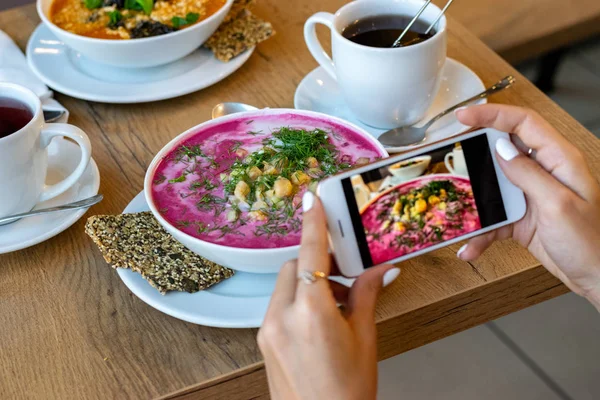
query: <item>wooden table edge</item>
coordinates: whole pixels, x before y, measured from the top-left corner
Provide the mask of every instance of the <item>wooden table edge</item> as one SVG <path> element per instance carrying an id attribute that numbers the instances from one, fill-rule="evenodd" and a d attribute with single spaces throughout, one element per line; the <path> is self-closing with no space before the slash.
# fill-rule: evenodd
<path id="1" fill-rule="evenodd" d="M 380 361 L 468 329 L 553 298 L 569 292 L 568 288 L 538 263 L 525 270 L 518 271 L 495 280 L 490 281 L 483 285 L 458 292 L 450 297 L 431 302 L 398 315 L 378 322 L 378 357 Z M 256 399 L 269 394 L 264 362 L 258 362 L 238 370 L 160 397 L 158 399 Z M 256 384 L 251 387 L 247 386 L 250 381 Z M 414 330 L 420 337 L 410 334 Z M 231 397 L 231 393 L 236 393 L 235 397 Z"/>

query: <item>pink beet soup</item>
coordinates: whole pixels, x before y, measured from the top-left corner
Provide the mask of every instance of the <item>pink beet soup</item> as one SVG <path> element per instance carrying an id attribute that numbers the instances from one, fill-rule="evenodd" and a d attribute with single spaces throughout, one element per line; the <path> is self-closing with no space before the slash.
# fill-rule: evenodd
<path id="1" fill-rule="evenodd" d="M 163 158 L 154 171 L 152 193 L 155 206 L 168 222 L 182 231 L 201 240 L 225 246 L 254 249 L 275 248 L 298 245 L 301 237 L 301 199 L 306 190 L 315 190 L 318 182 L 326 177 L 358 164 L 365 164 L 386 155 L 370 141 L 346 126 L 309 116 L 287 113 L 265 116 L 243 117 L 200 130 L 177 145 Z"/>
<path id="2" fill-rule="evenodd" d="M 363 208 L 361 216 L 373 262 L 376 265 L 480 229 L 481 225 L 470 181 L 461 177 L 442 175 L 430 175 L 400 185 L 391 189 Z"/>

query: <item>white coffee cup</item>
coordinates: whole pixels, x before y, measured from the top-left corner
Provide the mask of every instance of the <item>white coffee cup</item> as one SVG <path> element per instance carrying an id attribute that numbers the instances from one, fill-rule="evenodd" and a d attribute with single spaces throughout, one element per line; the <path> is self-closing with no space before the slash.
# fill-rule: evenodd
<path id="1" fill-rule="evenodd" d="M 436 33 L 433 37 L 420 43 L 405 47 L 395 48 L 378 48 L 359 45 L 342 36 L 343 30 L 357 20 L 379 15 L 400 15 L 413 17 L 424 4 L 422 0 L 356 0 L 345 5 L 334 14 L 319 12 L 308 19 L 304 28 L 305 41 L 313 56 L 325 71 L 337 81 L 346 103 L 357 118 L 370 126 L 387 129 L 414 124 L 423 118 L 433 101 L 439 89 L 442 71 L 446 58 L 447 39 L 446 18 L 442 17 L 434 29 Z M 331 29 L 332 59 L 324 50 L 316 35 L 316 24 L 323 24 Z M 431 24 L 440 13 L 440 9 L 431 3 L 418 20 Z"/>
<path id="2" fill-rule="evenodd" d="M 84 172 L 91 158 L 91 144 L 86 134 L 80 129 L 68 124 L 45 124 L 40 100 L 34 93 L 27 89 L 18 85 L 6 83 L 0 83 L 0 98 L 6 98 L 14 100 L 28 107 L 34 117 L 27 125 L 18 131 L 0 139 L 0 217 L 7 216 L 29 211 L 38 203 L 55 197 L 63 193 L 76 183 Z M 67 178 L 53 185 L 44 185 L 47 171 L 47 148 L 53 138 L 58 136 L 68 137 L 73 140 L 81 147 L 82 156 L 78 166 Z"/>
<path id="3" fill-rule="evenodd" d="M 468 171 L 462 147 L 455 147 L 452 152 L 446 154 L 444 160 L 446 167 L 450 172 L 451 174 L 464 176 L 468 177 Z M 452 163 L 449 162 L 452 160 Z"/>

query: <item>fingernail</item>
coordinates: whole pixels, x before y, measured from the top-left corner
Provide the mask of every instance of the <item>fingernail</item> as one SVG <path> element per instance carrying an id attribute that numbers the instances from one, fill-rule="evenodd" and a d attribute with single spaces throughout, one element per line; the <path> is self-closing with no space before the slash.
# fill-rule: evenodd
<path id="1" fill-rule="evenodd" d="M 457 257 L 460 259 L 462 259 L 461 256 L 467 248 L 468 246 L 468 244 L 464 244 L 458 251 L 457 253 Z"/>
<path id="2" fill-rule="evenodd" d="M 309 191 L 307 191 L 303 196 L 302 203 L 304 212 L 308 212 L 313 207 L 315 198 L 313 193 Z"/>
<path id="3" fill-rule="evenodd" d="M 399 276 L 400 272 L 400 268 L 393 268 L 387 271 L 386 271 L 383 277 L 383 287 L 387 287 L 389 285 Z"/>
<path id="4" fill-rule="evenodd" d="M 469 108 L 467 107 L 469 106 L 463 106 L 461 107 L 460 107 L 455 110 L 454 111 L 455 116 L 459 111 Z"/>
<path id="5" fill-rule="evenodd" d="M 504 138 L 499 138 L 496 143 L 496 150 L 500 156 L 502 158 L 507 161 L 514 159 L 515 157 L 519 155 L 519 152 L 512 142 Z"/>

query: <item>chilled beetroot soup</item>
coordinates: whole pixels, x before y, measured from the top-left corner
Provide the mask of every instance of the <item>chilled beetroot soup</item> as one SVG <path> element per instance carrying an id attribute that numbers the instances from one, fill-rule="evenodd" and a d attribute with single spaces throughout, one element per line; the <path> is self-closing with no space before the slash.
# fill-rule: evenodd
<path id="1" fill-rule="evenodd" d="M 379 264 L 480 229 L 481 225 L 470 181 L 462 177 L 443 175 L 430 175 L 400 185 L 387 191 L 363 208 L 361 216 L 369 248 L 374 264 Z"/>
<path id="2" fill-rule="evenodd" d="M 275 248 L 299 245 L 301 233 L 301 199 L 306 190 L 315 190 L 319 180 L 357 164 L 363 164 L 385 156 L 381 150 L 368 140 L 342 125 L 308 116 L 292 114 L 277 114 L 267 116 L 243 117 L 203 129 L 180 143 L 159 163 L 154 172 L 152 188 L 153 200 L 161 215 L 172 225 L 194 237 L 220 245 L 241 248 Z"/>

